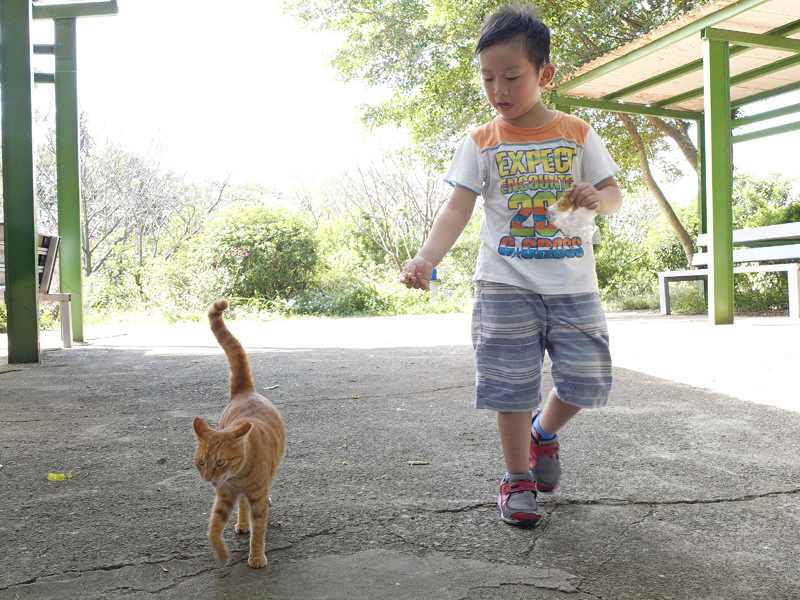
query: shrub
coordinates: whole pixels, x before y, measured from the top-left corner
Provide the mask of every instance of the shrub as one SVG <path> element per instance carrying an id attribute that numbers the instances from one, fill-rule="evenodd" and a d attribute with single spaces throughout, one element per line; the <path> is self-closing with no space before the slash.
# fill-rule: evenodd
<path id="1" fill-rule="evenodd" d="M 314 278 L 314 272 L 318 262 L 317 241 L 311 228 L 300 213 L 292 213 L 282 209 L 269 208 L 260 204 L 247 205 L 236 205 L 218 214 L 207 224 L 205 245 L 207 266 L 227 273 L 227 277 L 222 278 L 226 287 L 219 292 L 230 298 L 242 298 L 259 297 L 270 298 L 301 294 L 307 290 Z"/>

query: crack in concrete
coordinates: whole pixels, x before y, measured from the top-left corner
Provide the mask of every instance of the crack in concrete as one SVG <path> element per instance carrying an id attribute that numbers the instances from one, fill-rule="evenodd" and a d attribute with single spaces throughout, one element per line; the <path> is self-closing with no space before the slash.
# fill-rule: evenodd
<path id="1" fill-rule="evenodd" d="M 647 513 L 640 518 L 628 523 L 622 531 L 613 539 L 608 541 L 603 548 L 602 554 L 609 557 L 598 565 L 597 571 L 603 571 L 606 565 L 613 562 L 612 555 L 606 551 L 626 536 L 628 532 L 637 527 L 652 517 L 656 513 L 656 509 L 651 506 Z M 603 598 L 582 588 L 585 578 L 582 576 L 575 586 L 575 589 L 582 593 L 601 600 Z"/>
<path id="2" fill-rule="evenodd" d="M 194 555 L 180 555 L 167 557 L 159 560 L 147 561 L 109 565 L 102 565 L 79 570 L 71 570 L 55 573 L 40 575 L 25 581 L 12 583 L 7 586 L 0 587 L 0 591 L 5 591 L 15 587 L 37 584 L 40 580 L 67 575 L 80 575 L 98 572 L 109 572 L 127 568 L 132 568 L 150 565 L 159 565 L 175 560 L 191 560 L 205 555 L 205 553 L 199 553 Z"/>
<path id="3" fill-rule="evenodd" d="M 566 594 L 573 595 L 579 590 L 571 585 L 565 586 L 562 584 L 546 584 L 522 582 L 503 582 L 496 584 L 487 584 L 470 587 L 466 595 L 457 600 L 468 600 L 473 591 L 498 589 L 520 587 L 546 590 L 560 592 Z M 593 597 L 598 597 L 590 594 Z"/>
<path id="4" fill-rule="evenodd" d="M 667 506 L 690 505 L 707 505 L 746 502 L 774 497 L 794 495 L 800 493 L 800 487 L 789 490 L 765 492 L 760 494 L 749 494 L 736 497 L 662 501 L 648 501 L 614 498 L 602 498 L 590 500 L 579 500 L 561 499 L 555 500 L 555 505 L 618 506 Z"/>
<path id="5" fill-rule="evenodd" d="M 156 595 L 166 591 L 177 588 L 184 580 L 191 579 L 216 570 L 216 568 L 206 568 L 189 574 L 177 576 L 171 575 L 173 579 L 166 585 L 150 590 L 133 586 L 121 586 L 110 588 L 105 592 L 120 592 L 129 591 L 133 593 L 143 592 L 152 595 Z M 237 561 L 228 565 L 229 566 L 243 562 L 244 561 Z"/>
<path id="6" fill-rule="evenodd" d="M 441 513 L 456 513 L 467 512 L 484 508 L 489 508 L 496 507 L 497 503 L 489 503 L 483 502 L 454 508 L 432 509 L 421 508 L 421 512 L 428 512 L 436 514 Z"/>

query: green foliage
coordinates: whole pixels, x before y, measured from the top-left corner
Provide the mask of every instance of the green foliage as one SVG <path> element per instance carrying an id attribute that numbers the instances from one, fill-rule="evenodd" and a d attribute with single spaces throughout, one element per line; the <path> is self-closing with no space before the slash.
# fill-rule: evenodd
<path id="1" fill-rule="evenodd" d="M 738 170 L 734 173 L 733 186 L 733 228 L 738 229 L 776 224 L 797 221 L 800 216 L 800 205 L 791 196 L 794 179 L 783 179 L 780 174 L 772 174 L 766 178 L 756 178 Z"/>
<path id="2" fill-rule="evenodd" d="M 5 302 L 0 297 L 0 333 L 7 333 L 7 312 Z"/>
<path id="3" fill-rule="evenodd" d="M 596 251 L 597 268 L 602 297 L 608 309 L 649 308 L 658 308 L 657 273 L 666 270 L 679 270 L 688 268 L 683 250 L 662 214 L 656 211 L 650 198 L 629 198 L 619 212 L 601 221 L 603 244 Z M 736 171 L 734 178 L 734 202 L 732 208 L 735 228 L 748 228 L 790 222 L 800 222 L 800 203 L 791 195 L 793 180 L 776 175 L 760 178 Z M 737 274 L 734 278 L 734 304 L 738 312 L 756 312 L 786 310 L 787 288 L 786 276 L 778 273 L 759 273 L 755 274 Z M 672 310 L 677 313 L 695 314 L 706 312 L 707 304 L 700 285 L 696 282 L 673 283 L 670 288 Z M 696 239 L 698 231 L 696 208 L 693 203 L 676 207 L 676 213 L 692 238 Z"/>
<path id="4" fill-rule="evenodd" d="M 54 329 L 58 327 L 58 319 L 59 307 L 58 303 L 47 303 L 41 305 L 39 317 L 40 329 Z M 7 310 L 2 293 L 0 293 L 0 333 L 7 333 L 8 322 Z"/>
<path id="5" fill-rule="evenodd" d="M 255 204 L 251 205 L 236 205 L 219 213 L 206 226 L 207 237 L 205 243 L 207 268 L 226 272 L 225 285 L 219 292 L 230 298 L 277 297 L 304 293 L 312 281 L 318 260 L 316 239 L 311 228 L 300 214 Z"/>
<path id="6" fill-rule="evenodd" d="M 467 131 L 492 118 L 493 113 L 485 98 L 476 66 L 474 50 L 481 24 L 489 14 L 507 2 L 499 0 L 301 0 L 283 0 L 284 9 L 291 15 L 314 29 L 340 32 L 346 35 L 344 41 L 331 62 L 345 80 L 358 80 L 367 84 L 391 88 L 392 98 L 382 103 L 363 107 L 362 119 L 368 126 L 395 125 L 409 130 L 423 155 L 440 165 L 450 159 L 455 144 Z M 560 76 L 568 76 L 581 65 L 632 40 L 702 4 L 703 0 L 594 1 L 578 0 L 542 0 L 537 3 L 543 20 L 551 29 L 551 59 Z M 615 134 L 626 149 L 612 154 L 619 160 L 635 156 L 628 139 L 617 125 Z M 600 124 L 592 117 L 592 125 Z"/>
<path id="7" fill-rule="evenodd" d="M 118 248 L 104 263 L 103 269 L 94 272 L 91 276 L 86 278 L 84 294 L 88 301 L 88 311 L 100 313 L 109 312 L 126 312 L 139 310 L 144 300 L 138 279 L 142 270 L 136 266 L 129 253 L 123 248 Z"/>
<path id="8" fill-rule="evenodd" d="M 200 234 L 189 240 L 169 258 L 159 257 L 148 262 L 142 280 L 143 296 L 151 308 L 170 321 L 187 318 L 202 319 L 209 304 L 217 298 L 227 297 L 233 305 L 248 305 L 253 298 L 276 303 L 305 293 L 315 280 L 319 259 L 317 242 L 314 233 L 301 214 L 257 204 L 235 204 L 220 211 L 208 221 Z"/>
<path id="9" fill-rule="evenodd" d="M 365 246 L 372 246 L 372 242 L 357 229 L 347 218 L 340 216 L 336 218 L 332 217 L 320 222 L 316 229 L 317 243 L 320 250 L 318 269 L 316 280 L 316 293 L 332 294 L 342 289 L 357 285 L 375 265 L 372 252 L 365 251 Z"/>
<path id="10" fill-rule="evenodd" d="M 39 319 L 40 329 L 47 330 L 57 329 L 59 326 L 59 322 L 60 304 L 56 302 L 50 302 L 46 303 L 40 303 Z"/>
<path id="11" fill-rule="evenodd" d="M 466 298 L 471 298 L 474 290 L 473 279 L 481 242 L 479 235 L 480 226 L 483 220 L 483 213 L 479 212 L 474 214 L 464 231 L 438 267 L 439 277 L 443 279 L 444 289 L 451 290 L 458 296 Z"/>
<path id="12" fill-rule="evenodd" d="M 207 307 L 215 300 L 224 296 L 222 291 L 227 285 L 229 274 L 225 271 L 215 269 L 210 263 L 203 260 L 207 255 L 200 235 L 183 249 L 176 253 L 168 260 L 161 258 L 149 262 L 146 268 L 147 275 L 143 280 L 144 294 L 148 308 L 169 322 L 181 320 L 204 320 Z"/>
<path id="13" fill-rule="evenodd" d="M 653 308 L 658 306 L 657 282 L 656 272 L 687 268 L 685 253 L 663 215 L 648 196 L 630 198 L 618 213 L 600 220 L 602 243 L 596 250 L 597 269 L 602 298 L 608 308 L 616 310 Z M 686 205 L 677 208 L 676 212 L 692 236 L 696 236 L 696 213 L 694 207 Z"/>

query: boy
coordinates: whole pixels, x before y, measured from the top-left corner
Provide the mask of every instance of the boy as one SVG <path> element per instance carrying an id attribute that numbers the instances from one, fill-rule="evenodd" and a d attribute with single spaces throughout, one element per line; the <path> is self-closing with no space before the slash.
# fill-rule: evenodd
<path id="1" fill-rule="evenodd" d="M 547 210 L 574 184 L 570 199 L 573 204 L 607 216 L 620 208 L 623 198 L 613 176 L 619 170 L 595 132 L 582 120 L 544 107 L 540 92 L 552 82 L 556 70 L 549 61 L 550 37 L 548 28 L 537 19 L 533 6 L 502 7 L 483 23 L 476 52 L 486 96 L 499 115 L 464 138 L 445 178 L 455 189 L 417 256 L 405 266 L 401 281 L 408 287 L 427 289 L 433 269 L 453 245 L 472 216 L 477 194 L 484 196 L 485 218 L 481 228 L 481 246 L 475 276 L 476 289 L 472 320 L 476 373 L 476 408 L 496 410 L 501 445 L 507 471 L 501 482 L 498 503 L 503 521 L 513 524 L 536 524 L 542 517 L 537 501 L 537 492 L 552 492 L 560 477 L 558 430 L 583 408 L 604 406 L 611 388 L 611 363 L 606 323 L 599 296 L 591 241 L 565 234 L 547 221 Z M 541 378 L 545 349 L 551 357 L 554 386 L 542 411 L 533 413 L 541 403 Z"/>

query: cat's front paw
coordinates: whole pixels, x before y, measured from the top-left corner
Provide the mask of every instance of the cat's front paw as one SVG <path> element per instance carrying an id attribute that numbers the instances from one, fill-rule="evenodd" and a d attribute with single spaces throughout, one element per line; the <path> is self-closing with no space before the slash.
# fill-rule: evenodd
<path id="1" fill-rule="evenodd" d="M 247 523 L 238 523 L 235 525 L 235 529 L 236 533 L 241 534 L 248 533 L 250 529 L 249 524 Z"/>
<path id="2" fill-rule="evenodd" d="M 251 555 L 248 560 L 249 566 L 255 568 L 264 568 L 267 564 L 267 559 L 265 555 L 255 556 L 255 557 Z"/>

